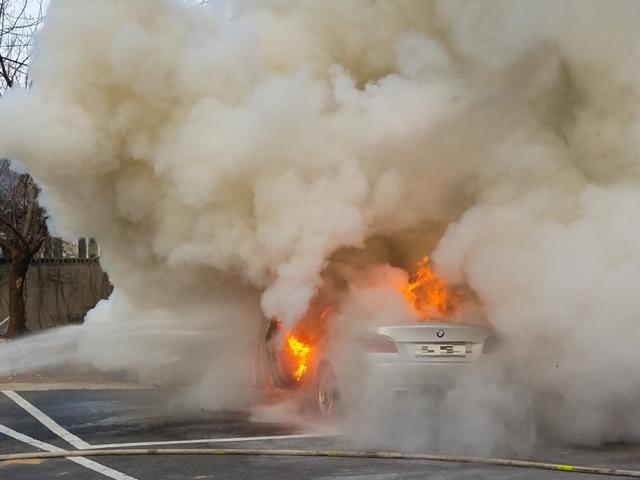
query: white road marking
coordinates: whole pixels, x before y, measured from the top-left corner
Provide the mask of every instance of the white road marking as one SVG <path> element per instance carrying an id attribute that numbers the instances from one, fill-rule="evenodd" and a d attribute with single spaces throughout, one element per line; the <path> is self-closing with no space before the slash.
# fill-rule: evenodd
<path id="1" fill-rule="evenodd" d="M 271 440 L 294 439 L 315 438 L 332 436 L 334 435 L 304 434 L 292 434 L 290 435 L 281 435 L 263 436 L 245 437 L 223 438 L 170 441 L 159 441 L 123 443 L 119 443 L 92 445 L 92 448 L 118 448 L 133 447 L 149 446 L 172 445 L 196 444 L 209 443 L 228 443 Z"/>
<path id="2" fill-rule="evenodd" d="M 86 458 L 78 457 L 65 457 L 69 460 L 86 468 L 101 474 L 109 478 L 116 480 L 137 480 L 135 478 Z M 14 439 L 32 446 L 44 451 L 53 452 L 65 452 L 65 450 L 50 444 L 40 441 L 16 431 L 10 428 L 0 424 L 0 432 Z"/>
<path id="3" fill-rule="evenodd" d="M 61 438 L 79 450 L 88 449 L 92 448 L 92 446 L 75 435 L 68 431 L 52 419 L 17 393 L 12 391 L 3 391 L 4 394 L 22 408 L 30 414 L 46 427 Z"/>
<path id="4" fill-rule="evenodd" d="M 200 439 L 188 440 L 117 443 L 91 445 L 70 432 L 14 391 L 2 391 L 5 395 L 30 414 L 46 427 L 61 438 L 79 450 L 98 448 L 115 448 L 170 445 L 249 442 L 254 441 L 277 440 L 314 438 L 336 436 L 335 434 L 299 434 L 241 437 Z M 131 477 L 93 461 L 78 457 L 66 457 L 70 460 L 85 467 L 117 480 L 137 480 Z M 15 431 L 4 425 L 0 425 L 0 432 L 42 450 L 53 452 L 65 452 L 61 448 L 42 442 Z"/>

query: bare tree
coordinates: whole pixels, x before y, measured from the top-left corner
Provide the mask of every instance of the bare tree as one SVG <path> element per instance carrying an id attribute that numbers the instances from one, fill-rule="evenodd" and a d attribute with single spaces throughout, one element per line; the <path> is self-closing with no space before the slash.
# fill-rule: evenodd
<path id="1" fill-rule="evenodd" d="M 9 310 L 10 318 L 7 336 L 14 337 L 26 331 L 25 293 L 26 277 L 30 262 L 39 250 L 48 236 L 47 219 L 44 209 L 38 203 L 39 189 L 29 174 L 19 174 L 11 170 L 9 161 L 4 160 L 0 162 L 0 248 L 9 262 Z"/>
<path id="2" fill-rule="evenodd" d="M 9 261 L 9 324 L 6 336 L 14 337 L 26 331 L 25 292 L 26 277 L 30 262 L 48 236 L 45 212 L 38 202 L 39 189 L 29 174 L 19 174 L 11 170 L 9 160 L 0 160 L 0 248 L 3 254 Z M 19 86 L 27 89 L 30 83 L 28 68 L 32 53 L 34 37 L 43 20 L 43 11 L 42 0 L 0 0 L 0 98 L 8 89 Z"/>
<path id="3" fill-rule="evenodd" d="M 9 88 L 19 85 L 28 88 L 29 81 L 28 68 L 32 53 L 34 34 L 41 25 L 43 20 L 43 11 L 42 0 L 0 0 L 0 97 Z"/>

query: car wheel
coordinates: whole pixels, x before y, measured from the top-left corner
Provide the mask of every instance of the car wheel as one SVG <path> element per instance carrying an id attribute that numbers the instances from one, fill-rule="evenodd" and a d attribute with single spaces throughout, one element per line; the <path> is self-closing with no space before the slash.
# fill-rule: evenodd
<path id="1" fill-rule="evenodd" d="M 322 417 L 329 418 L 335 417 L 338 411 L 340 398 L 335 375 L 332 368 L 328 365 L 324 365 L 321 369 L 318 375 L 316 393 L 316 404 L 318 412 Z"/>

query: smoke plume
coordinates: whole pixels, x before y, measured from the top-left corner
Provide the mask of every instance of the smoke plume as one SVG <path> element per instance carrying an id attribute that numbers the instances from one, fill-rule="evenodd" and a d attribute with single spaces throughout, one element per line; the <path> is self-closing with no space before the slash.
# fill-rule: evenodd
<path id="1" fill-rule="evenodd" d="M 640 269 L 639 184 L 640 4 L 630 0 L 455 1 L 279 0 L 214 2 L 206 7 L 169 0 L 53 0 L 32 65 L 33 85 L 29 92 L 11 91 L 0 105 L 0 153 L 25 164 L 43 187 L 54 230 L 66 236 L 96 236 L 102 247 L 102 263 L 116 287 L 116 296 L 90 314 L 80 344 L 85 356 L 105 368 L 132 366 L 149 375 L 178 375 L 203 368 L 220 402 L 233 400 L 245 380 L 262 316 L 277 317 L 290 325 L 303 314 L 332 271 L 408 267 L 430 252 L 442 276 L 469 287 L 476 299 L 478 314 L 512 345 L 521 384 L 468 381 L 478 405 L 467 405 L 465 425 L 509 435 L 499 413 L 509 412 L 511 423 L 540 414 L 544 428 L 572 441 L 601 442 L 640 437 L 638 337 L 640 330 L 640 296 L 636 291 Z"/>

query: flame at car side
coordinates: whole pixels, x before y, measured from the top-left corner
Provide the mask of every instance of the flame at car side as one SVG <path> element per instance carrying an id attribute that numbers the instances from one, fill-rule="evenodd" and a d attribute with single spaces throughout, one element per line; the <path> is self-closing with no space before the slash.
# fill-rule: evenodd
<path id="1" fill-rule="evenodd" d="M 308 369 L 311 359 L 313 350 L 310 344 L 303 342 L 292 333 L 289 333 L 287 337 L 286 347 L 289 354 L 294 362 L 295 368 L 293 375 L 294 379 L 299 382 Z"/>

